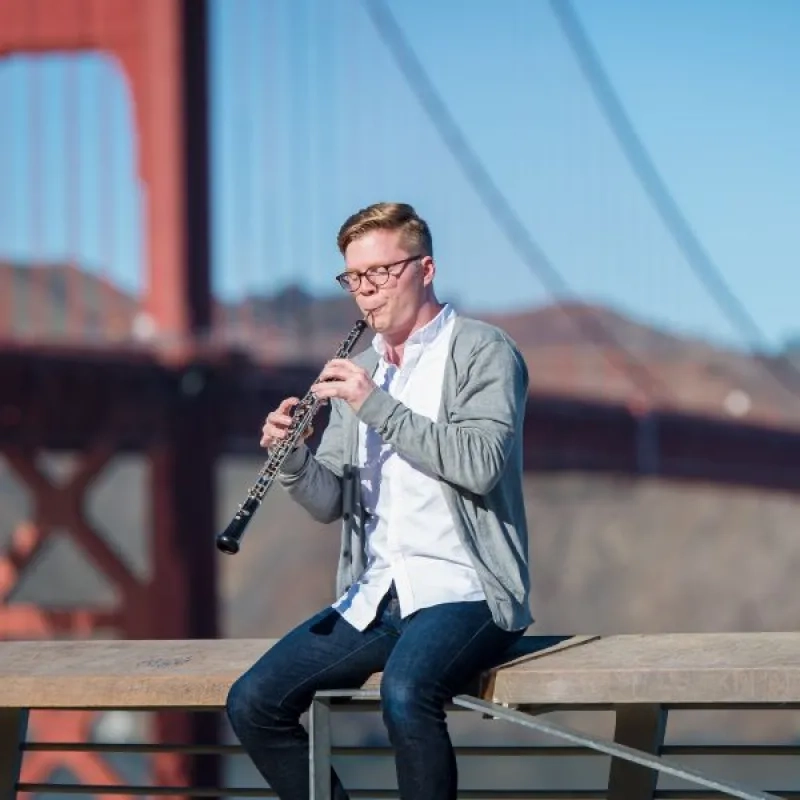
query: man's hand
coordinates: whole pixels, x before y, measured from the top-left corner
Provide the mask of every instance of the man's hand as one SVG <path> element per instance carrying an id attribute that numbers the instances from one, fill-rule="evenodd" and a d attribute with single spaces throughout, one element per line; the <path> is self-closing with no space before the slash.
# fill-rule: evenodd
<path id="1" fill-rule="evenodd" d="M 338 398 L 346 401 L 353 411 L 357 412 L 370 393 L 374 390 L 375 386 L 367 371 L 346 359 L 333 359 L 326 364 L 317 381 L 310 389 L 317 398 L 327 400 L 331 398 Z"/>
<path id="2" fill-rule="evenodd" d="M 291 409 L 300 401 L 295 397 L 290 397 L 283 400 L 275 411 L 268 414 L 262 429 L 261 446 L 268 449 L 287 437 L 289 427 L 292 421 Z M 310 425 L 303 434 L 303 441 L 313 434 L 313 429 Z"/>

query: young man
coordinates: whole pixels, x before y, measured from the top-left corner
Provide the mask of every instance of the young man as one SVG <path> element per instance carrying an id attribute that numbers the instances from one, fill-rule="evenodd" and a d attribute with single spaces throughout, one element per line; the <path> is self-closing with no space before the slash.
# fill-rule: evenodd
<path id="1" fill-rule="evenodd" d="M 357 687 L 375 672 L 383 670 L 381 694 L 383 716 L 395 754 L 400 796 L 404 800 L 443 800 L 456 797 L 457 767 L 445 719 L 444 705 L 521 636 L 530 622 L 527 532 L 522 489 L 522 424 L 528 388 L 527 367 L 513 342 L 500 329 L 458 315 L 451 306 L 438 302 L 433 285 L 435 267 L 430 229 L 409 204 L 379 203 L 356 213 L 343 224 L 337 240 L 347 268 L 336 279 L 351 294 L 375 335 L 372 346 L 352 360 L 330 360 L 311 391 L 332 403 L 329 422 L 315 455 L 303 443 L 287 458 L 280 481 L 290 495 L 320 522 L 343 521 L 335 603 L 287 634 L 231 687 L 226 709 L 233 728 L 253 762 L 282 800 L 308 800 L 308 738 L 299 720 L 317 690 Z M 296 398 L 288 398 L 266 418 L 261 445 L 268 448 L 285 437 Z M 348 797 L 334 772 L 331 795 L 338 800 Z"/>

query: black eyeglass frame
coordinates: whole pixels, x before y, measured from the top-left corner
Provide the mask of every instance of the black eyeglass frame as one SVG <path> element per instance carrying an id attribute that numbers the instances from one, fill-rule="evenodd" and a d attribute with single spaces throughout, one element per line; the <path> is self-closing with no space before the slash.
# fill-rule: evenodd
<path id="1" fill-rule="evenodd" d="M 373 266 L 363 272 L 345 271 L 335 276 L 336 280 L 342 288 L 352 294 L 360 289 L 362 280 L 366 278 L 375 288 L 385 285 L 393 274 L 398 278 L 411 262 L 424 257 L 424 254 L 417 254 L 388 264 Z M 402 264 L 402 269 L 394 273 L 389 270 Z M 350 280 L 357 277 L 355 285 L 351 286 Z M 382 276 L 380 282 L 375 279 L 378 275 Z"/>

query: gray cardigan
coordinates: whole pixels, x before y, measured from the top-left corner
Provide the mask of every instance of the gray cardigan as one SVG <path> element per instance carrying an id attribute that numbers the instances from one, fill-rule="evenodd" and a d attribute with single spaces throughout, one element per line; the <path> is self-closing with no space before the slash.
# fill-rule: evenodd
<path id="1" fill-rule="evenodd" d="M 395 450 L 439 477 L 457 530 L 475 566 L 495 622 L 506 630 L 523 629 L 532 623 L 529 602 L 528 538 L 522 484 L 522 431 L 528 388 L 528 369 L 514 342 L 500 329 L 477 320 L 457 316 L 450 344 L 450 354 L 445 371 L 439 416 L 435 422 L 413 411 L 376 386 L 356 415 L 343 400 L 331 401 L 330 418 L 315 455 L 303 444 L 288 457 L 277 480 L 314 519 L 324 523 L 342 519 L 342 536 L 336 583 L 337 594 L 341 595 L 365 570 L 364 530 L 358 464 L 358 420 L 374 428 Z M 373 374 L 379 357 L 372 347 L 352 359 Z"/>

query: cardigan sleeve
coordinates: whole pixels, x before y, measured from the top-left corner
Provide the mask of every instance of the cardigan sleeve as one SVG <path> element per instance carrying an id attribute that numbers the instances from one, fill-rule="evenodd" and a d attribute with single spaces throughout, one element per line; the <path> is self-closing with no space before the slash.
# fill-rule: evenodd
<path id="1" fill-rule="evenodd" d="M 333 522 L 342 516 L 342 479 L 344 467 L 343 446 L 342 401 L 332 400 L 329 419 L 315 455 L 305 444 L 300 445 L 285 461 L 277 480 L 296 501 L 316 520 L 323 523 Z"/>
<path id="2" fill-rule="evenodd" d="M 506 338 L 499 334 L 474 346 L 459 369 L 464 376 L 446 421 L 434 421 L 413 411 L 377 386 L 365 400 L 357 414 L 361 420 L 372 427 L 405 458 L 447 482 L 478 495 L 485 495 L 494 487 L 503 473 L 515 438 L 523 421 L 528 389 L 528 375 L 525 363 L 517 348 Z"/>

